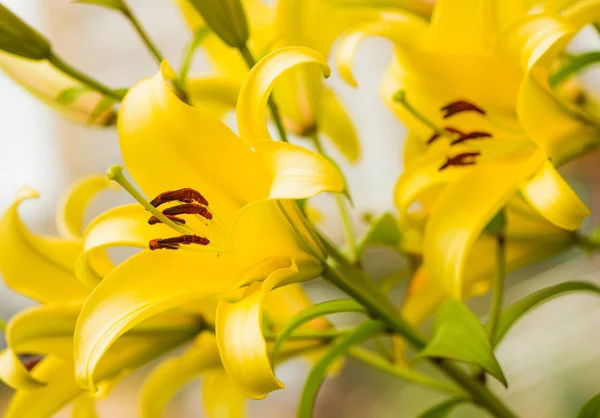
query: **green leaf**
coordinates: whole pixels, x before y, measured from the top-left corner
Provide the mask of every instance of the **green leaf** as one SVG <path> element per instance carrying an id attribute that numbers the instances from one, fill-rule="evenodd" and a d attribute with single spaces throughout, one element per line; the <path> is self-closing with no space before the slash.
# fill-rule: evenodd
<path id="1" fill-rule="evenodd" d="M 446 418 L 454 409 L 454 408 L 460 404 L 468 401 L 468 398 L 460 397 L 455 397 L 447 400 L 428 409 L 419 415 L 418 418 Z"/>
<path id="2" fill-rule="evenodd" d="M 577 418 L 600 418 L 600 393 L 587 401 L 578 414 Z"/>
<path id="3" fill-rule="evenodd" d="M 600 62 L 600 52 L 591 52 L 572 56 L 566 59 L 564 64 L 555 73 L 551 74 L 548 80 L 551 87 L 555 88 L 562 82 L 569 77 L 581 71 L 586 67 Z"/>
<path id="4" fill-rule="evenodd" d="M 434 325 L 434 337 L 429 343 L 417 356 L 422 357 L 444 358 L 478 365 L 495 377 L 505 386 L 507 386 L 506 379 L 493 351 L 483 327 L 475 315 L 461 302 L 452 299 L 445 302 L 437 312 Z"/>
<path id="5" fill-rule="evenodd" d="M 339 299 L 325 302 L 313 305 L 300 312 L 290 319 L 279 333 L 273 347 L 272 356 L 272 362 L 274 363 L 280 350 L 284 343 L 292 334 L 296 329 L 311 320 L 322 316 L 336 313 L 353 312 L 365 312 L 365 309 L 356 301 L 349 299 Z"/>
<path id="6" fill-rule="evenodd" d="M 51 45 L 42 35 L 23 21 L 0 3 L 0 49 L 19 56 L 35 60 L 40 60 L 48 58 L 51 54 Z"/>
<path id="7" fill-rule="evenodd" d="M 537 291 L 518 301 L 502 312 L 498 324 L 494 344 L 496 347 L 512 326 L 524 315 L 535 308 L 552 299 L 563 294 L 579 291 L 591 292 L 600 294 L 600 287 L 588 282 L 566 282 L 543 289 Z"/>
<path id="8" fill-rule="evenodd" d="M 83 86 L 76 86 L 74 87 L 70 87 L 62 90 L 56 98 L 56 101 L 60 104 L 66 105 L 70 105 L 74 103 L 78 100 L 81 95 L 91 90 L 87 87 Z"/>
<path id="9" fill-rule="evenodd" d="M 318 392 L 327 374 L 328 368 L 338 357 L 342 355 L 355 344 L 361 343 L 385 330 L 385 325 L 381 322 L 369 320 L 361 324 L 351 332 L 339 338 L 319 360 L 315 363 L 308 376 L 301 396 L 297 416 L 299 418 L 312 418 L 312 413 Z"/>
<path id="10" fill-rule="evenodd" d="M 116 10 L 125 13 L 129 12 L 127 7 L 122 0 L 74 0 L 75 3 L 82 3 L 86 4 L 99 6 L 107 8 Z"/>
<path id="11" fill-rule="evenodd" d="M 372 224 L 371 228 L 368 230 L 359 247 L 359 256 L 362 256 L 365 249 L 369 246 L 386 246 L 396 248 L 398 248 L 401 238 L 401 233 L 396 220 L 392 214 L 386 212 Z"/>

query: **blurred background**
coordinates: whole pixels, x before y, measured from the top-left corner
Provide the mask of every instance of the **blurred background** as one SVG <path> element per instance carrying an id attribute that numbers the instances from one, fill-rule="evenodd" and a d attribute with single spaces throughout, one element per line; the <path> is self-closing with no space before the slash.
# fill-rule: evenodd
<path id="1" fill-rule="evenodd" d="M 499 347 L 498 357 L 511 384 L 508 391 L 493 383 L 494 390 L 522 415 L 530 417 L 559 418 L 574 416 L 585 400 L 600 391 L 600 299 L 585 295 L 572 295 L 550 302 L 522 320 Z M 41 191 L 41 199 L 23 204 L 21 213 L 28 225 L 37 232 L 55 234 L 54 210 L 62 191 L 73 181 L 87 174 L 102 172 L 120 159 L 115 130 L 79 126 L 65 121 L 0 73 L 0 124 L 2 128 L 0 160 L 0 211 L 7 209 L 20 185 L 29 185 Z M 4 4 L 47 36 L 61 56 L 78 68 L 114 87 L 128 86 L 156 72 L 156 65 L 128 23 L 116 13 L 92 6 L 72 4 L 70 0 L 1 0 Z M 391 46 L 384 41 L 371 39 L 362 45 L 356 60 L 356 74 L 361 88 L 354 90 L 343 84 L 335 74 L 330 82 L 341 94 L 356 124 L 363 146 L 363 156 L 359 164 L 351 167 L 338 158 L 347 174 L 355 203 L 354 222 L 359 231 L 366 229 L 360 218 L 367 212 L 377 214 L 393 209 L 392 189 L 402 169 L 401 158 L 405 131 L 379 98 L 379 82 L 391 55 Z M 412 417 L 442 398 L 437 394 L 405 385 L 398 380 L 348 359 L 345 369 L 338 376 L 327 381 L 320 394 L 316 417 Z M 588 280 L 600 282 L 600 258 L 574 251 L 561 257 L 510 275 L 506 299 L 507 304 L 541 287 L 567 280 Z M 190 35 L 176 7 L 166 0 L 129 0 L 133 10 L 170 61 L 178 65 L 182 50 Z M 287 389 L 272 394 L 264 401 L 250 403 L 251 417 L 293 417 L 303 381 L 309 369 L 308 363 L 299 360 L 281 366 L 277 373 Z M 593 208 L 597 217 L 588 224 L 597 226 L 600 212 L 600 153 L 595 153 L 563 170 L 570 182 Z M 127 377 L 108 398 L 99 404 L 100 417 L 137 417 L 138 390 L 147 368 Z M 167 417 L 200 417 L 198 381 L 178 396 L 167 410 Z M 9 291 L 0 282 L 0 318 L 5 320 L 31 302 Z M 317 205 L 324 215 L 324 228 L 333 238 L 342 239 L 342 234 L 335 208 L 327 197 L 318 199 Z M 90 209 L 89 219 L 103 209 L 129 200 L 124 194 L 111 192 L 104 195 Z M 335 290 L 314 280 L 306 286 L 317 301 L 330 298 Z M 452 417 L 477 417 L 485 414 L 470 407 L 462 407 L 453 412 Z M 10 389 L 0 385 L 0 414 L 4 409 L 11 394 Z M 192 73 L 206 71 L 208 67 L 201 54 L 197 54 Z M 378 259 L 395 257 L 389 253 L 372 254 L 373 265 L 368 267 L 377 273 Z M 471 303 L 476 312 L 485 313 L 486 299 L 478 299 Z M 600 86 L 600 78 L 592 72 L 586 77 Z M 339 157 L 333 149 L 329 149 L 332 156 Z M 69 416 L 68 410 L 58 416 Z"/>

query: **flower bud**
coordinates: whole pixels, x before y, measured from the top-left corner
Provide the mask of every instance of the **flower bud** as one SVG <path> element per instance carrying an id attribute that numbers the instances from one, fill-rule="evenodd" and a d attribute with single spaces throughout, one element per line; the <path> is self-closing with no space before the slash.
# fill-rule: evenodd
<path id="1" fill-rule="evenodd" d="M 247 42 L 249 35 L 249 31 L 246 13 L 240 1 L 241 0 L 188 0 L 200 14 L 212 31 L 216 34 L 228 45 L 232 47 L 239 48 L 243 47 Z"/>
<path id="2" fill-rule="evenodd" d="M 51 49 L 50 43 L 39 33 L 24 22 L 17 16 L 0 3 L 0 49 L 19 56 L 35 60 L 41 60 L 46 58 L 50 55 Z"/>

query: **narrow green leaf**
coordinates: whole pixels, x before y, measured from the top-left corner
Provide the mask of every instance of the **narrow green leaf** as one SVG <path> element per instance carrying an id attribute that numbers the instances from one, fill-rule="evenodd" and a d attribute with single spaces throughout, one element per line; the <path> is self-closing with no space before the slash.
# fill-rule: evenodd
<path id="1" fill-rule="evenodd" d="M 401 238 L 401 232 L 394 216 L 387 212 L 374 222 L 364 237 L 359 247 L 359 257 L 361 256 L 366 248 L 370 246 L 385 246 L 394 248 L 398 248 Z"/>
<path id="2" fill-rule="evenodd" d="M 462 397 L 455 397 L 447 400 L 428 409 L 419 415 L 418 418 L 445 418 L 453 411 L 455 407 L 462 403 L 466 402 L 470 399 Z"/>
<path id="3" fill-rule="evenodd" d="M 312 418 L 312 413 L 318 392 L 327 374 L 327 371 L 332 362 L 345 353 L 353 345 L 361 343 L 385 330 L 385 325 L 381 322 L 369 320 L 361 324 L 353 331 L 339 338 L 319 360 L 315 363 L 308 376 L 301 396 L 297 417 L 300 418 Z"/>
<path id="4" fill-rule="evenodd" d="M 313 305 L 300 312 L 290 319 L 279 333 L 273 347 L 272 356 L 272 362 L 274 363 L 280 350 L 284 343 L 292 334 L 297 328 L 309 321 L 322 316 L 336 313 L 353 312 L 365 312 L 364 308 L 356 301 L 349 299 L 339 299 L 325 302 Z"/>
<path id="5" fill-rule="evenodd" d="M 576 418 L 600 418 L 600 393 L 587 401 L 582 408 Z"/>
<path id="6" fill-rule="evenodd" d="M 495 377 L 505 386 L 507 386 L 506 379 L 493 351 L 483 327 L 475 315 L 461 302 L 451 299 L 444 303 L 436 315 L 434 327 L 434 337 L 429 343 L 417 356 L 422 357 L 444 358 L 478 365 Z"/>
<path id="7" fill-rule="evenodd" d="M 591 52 L 573 56 L 566 59 L 564 65 L 554 73 L 550 75 L 548 80 L 551 87 L 555 88 L 562 82 L 569 77 L 581 71 L 586 67 L 600 62 L 600 52 Z"/>
<path id="8" fill-rule="evenodd" d="M 35 60 L 40 60 L 48 58 L 51 54 L 51 46 L 44 36 L 39 33 L 0 3 L 0 49 L 12 54 Z"/>
<path id="9" fill-rule="evenodd" d="M 591 292 L 600 294 L 600 287 L 588 282 L 566 282 L 543 289 L 537 291 L 529 295 L 515 303 L 508 308 L 502 313 L 498 323 L 497 330 L 495 337 L 495 347 L 500 342 L 512 326 L 524 315 L 530 311 L 548 301 L 553 299 L 558 296 L 569 293 L 578 291 Z"/>
<path id="10" fill-rule="evenodd" d="M 128 9 L 122 0 L 74 0 L 75 3 L 80 3 L 99 6 L 115 10 L 126 13 Z"/>
<path id="11" fill-rule="evenodd" d="M 66 105 L 70 105 L 76 102 L 81 95 L 91 90 L 85 86 L 75 86 L 71 87 L 62 90 L 56 98 L 56 101 L 60 104 Z"/>

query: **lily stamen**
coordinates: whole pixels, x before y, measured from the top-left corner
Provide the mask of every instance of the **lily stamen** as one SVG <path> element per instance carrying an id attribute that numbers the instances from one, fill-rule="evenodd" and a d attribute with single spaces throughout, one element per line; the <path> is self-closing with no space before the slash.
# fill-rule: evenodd
<path id="1" fill-rule="evenodd" d="M 180 245 L 190 245 L 194 244 L 199 245 L 206 246 L 211 243 L 208 238 L 200 236 L 194 235 L 184 235 L 180 236 L 162 239 L 154 239 L 149 242 L 149 249 L 152 251 L 160 249 L 167 249 L 176 250 L 180 248 Z"/>
<path id="2" fill-rule="evenodd" d="M 206 219 L 210 220 L 214 219 L 212 214 L 207 207 L 198 204 L 192 203 L 188 203 L 168 208 L 162 211 L 166 216 L 170 216 L 186 214 L 191 214 L 198 215 Z"/>
<path id="3" fill-rule="evenodd" d="M 447 157 L 447 161 L 439 168 L 439 172 L 451 166 L 461 166 L 474 165 L 476 162 L 476 158 L 482 154 L 479 152 L 465 152 L 457 155 L 453 157 Z"/>
<path id="4" fill-rule="evenodd" d="M 443 129 L 447 132 L 451 134 L 463 136 L 465 133 L 455 128 L 448 126 L 450 127 L 444 127 Z M 427 145 L 429 145 L 439 138 L 441 136 L 439 132 L 435 131 L 432 135 L 427 142 Z"/>
<path id="5" fill-rule="evenodd" d="M 165 215 L 165 217 L 166 217 L 172 221 L 180 224 L 185 225 L 186 223 L 185 219 L 180 218 L 176 216 L 170 215 Z M 148 221 L 148 225 L 153 225 L 158 224 L 163 222 L 155 216 L 151 216 Z"/>
<path id="6" fill-rule="evenodd" d="M 490 133 L 481 131 L 472 131 L 474 132 L 466 133 L 461 133 L 459 137 L 459 138 L 456 139 L 452 141 L 450 145 L 454 145 L 459 144 L 465 142 L 469 140 L 487 138 L 493 137 Z"/>
<path id="7" fill-rule="evenodd" d="M 486 114 L 485 110 L 472 103 L 468 102 L 464 100 L 459 100 L 449 104 L 445 106 L 440 109 L 444 113 L 443 118 L 445 119 L 450 117 L 456 114 L 464 112 L 476 112 L 482 115 Z"/>
<path id="8" fill-rule="evenodd" d="M 173 201 L 179 201 L 185 203 L 198 203 L 205 206 L 209 205 L 208 201 L 204 197 L 204 196 L 197 191 L 191 188 L 183 188 L 172 191 L 167 191 L 160 194 L 153 199 L 150 203 L 153 207 L 158 207 L 166 203 Z"/>

